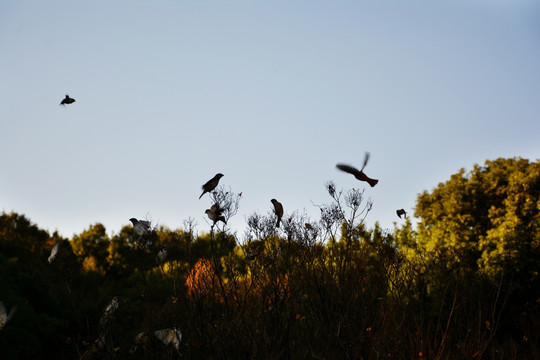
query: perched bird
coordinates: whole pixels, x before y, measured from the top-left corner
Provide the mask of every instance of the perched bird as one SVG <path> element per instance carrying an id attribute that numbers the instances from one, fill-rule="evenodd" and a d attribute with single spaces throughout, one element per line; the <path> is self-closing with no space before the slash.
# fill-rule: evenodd
<path id="1" fill-rule="evenodd" d="M 310 223 L 306 222 L 305 224 L 305 228 L 308 230 L 313 230 L 313 227 Z"/>
<path id="2" fill-rule="evenodd" d="M 275 213 L 277 217 L 277 220 L 276 227 L 280 227 L 280 223 L 284 213 L 282 204 L 275 199 L 271 199 L 272 205 L 273 203 Z"/>
<path id="3" fill-rule="evenodd" d="M 56 243 L 53 247 L 51 251 L 50 255 L 48 258 L 48 262 L 51 263 L 55 260 L 58 254 L 58 253 L 60 242 L 56 242 Z"/>
<path id="4" fill-rule="evenodd" d="M 119 306 L 119 302 L 120 298 L 118 296 L 114 296 L 111 302 L 107 305 L 101 318 L 100 319 L 100 325 L 104 327 L 105 327 L 114 314 L 117 310 Z"/>
<path id="5" fill-rule="evenodd" d="M 75 100 L 75 99 L 69 97 L 69 95 L 66 95 L 64 99 L 61 101 L 60 105 L 66 106 L 64 105 L 68 104 L 71 104 L 76 101 Z"/>
<path id="6" fill-rule="evenodd" d="M 144 236 L 147 235 L 151 227 L 151 223 L 149 221 L 143 220 L 138 220 L 135 218 L 131 218 L 129 219 L 132 223 L 134 228 L 135 233 L 140 236 Z"/>
<path id="7" fill-rule="evenodd" d="M 399 218 L 401 218 L 401 215 L 404 215 L 405 219 L 407 216 L 407 214 L 405 210 L 403 209 L 398 209 L 400 210 L 396 210 L 396 212 Z"/>
<path id="8" fill-rule="evenodd" d="M 6 325 L 8 321 L 12 318 L 15 313 L 17 309 L 16 307 L 12 307 L 11 311 L 8 314 L 4 305 L 1 301 L 0 303 L 0 330 L 2 330 Z"/>
<path id="9" fill-rule="evenodd" d="M 156 257 L 156 262 L 160 265 L 164 263 L 166 261 L 168 253 L 167 252 L 167 248 L 165 247 L 161 247 Z"/>
<path id="10" fill-rule="evenodd" d="M 200 195 L 199 200 L 205 193 L 213 191 L 218 185 L 220 178 L 224 176 L 223 174 L 219 173 L 203 185 L 202 186 L 203 193 Z"/>
<path id="11" fill-rule="evenodd" d="M 206 210 L 205 212 L 209 218 L 213 221 L 213 227 L 218 221 L 222 221 L 225 225 L 227 222 L 224 215 L 221 214 L 223 210 L 219 208 L 218 204 L 214 204 L 211 208 Z"/>
<path id="12" fill-rule="evenodd" d="M 336 167 L 337 168 L 342 171 L 346 172 L 355 176 L 355 178 L 361 181 L 365 181 L 368 182 L 371 187 L 374 187 L 378 182 L 378 180 L 370 178 L 363 172 L 363 170 L 367 164 L 367 163 L 369 159 L 369 154 L 370 153 L 366 152 L 364 163 L 361 169 L 359 170 L 354 167 L 350 165 L 344 164 L 337 164 Z"/>
<path id="13" fill-rule="evenodd" d="M 166 345 L 172 344 L 176 349 L 179 352 L 179 348 L 182 337 L 182 333 L 176 326 L 172 329 L 166 329 L 158 330 L 154 332 L 154 335 Z"/>

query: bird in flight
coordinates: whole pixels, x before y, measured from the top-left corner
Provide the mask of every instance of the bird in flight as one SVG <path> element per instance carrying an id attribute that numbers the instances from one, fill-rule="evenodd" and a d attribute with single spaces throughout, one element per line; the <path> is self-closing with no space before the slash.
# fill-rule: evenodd
<path id="1" fill-rule="evenodd" d="M 151 225 L 152 224 L 148 221 L 144 220 L 138 220 L 135 218 L 128 219 L 132 222 L 135 233 L 140 236 L 144 236 L 149 232 Z"/>
<path id="2" fill-rule="evenodd" d="M 200 195 L 199 200 L 205 193 L 213 191 L 217 186 L 221 177 L 225 176 L 224 175 L 220 173 L 218 173 L 211 179 L 203 185 L 202 186 L 203 193 Z"/>
<path id="3" fill-rule="evenodd" d="M 180 343 L 182 338 L 182 334 L 180 330 L 175 326 L 173 329 L 166 329 L 158 330 L 154 332 L 154 335 L 166 345 L 172 344 L 175 348 L 178 352 L 179 351 Z"/>
<path id="4" fill-rule="evenodd" d="M 369 154 L 370 153 L 366 152 L 364 162 L 362 168 L 359 170 L 352 166 L 347 164 L 338 163 L 336 166 L 338 169 L 347 173 L 354 175 L 357 180 L 368 182 L 371 187 L 374 187 L 378 182 L 378 180 L 370 178 L 363 172 L 363 170 L 367 164 L 367 163 L 369 159 Z"/>
<path id="5" fill-rule="evenodd" d="M 57 242 L 53 247 L 51 251 L 51 253 L 48 259 L 48 262 L 51 263 L 55 260 L 58 255 L 58 253 L 60 242 Z"/>
<path id="6" fill-rule="evenodd" d="M 273 203 L 275 213 L 277 217 L 277 220 L 276 227 L 280 227 L 280 223 L 284 213 L 282 204 L 275 199 L 271 199 L 272 205 Z"/>
<path id="7" fill-rule="evenodd" d="M 405 219 L 407 216 L 407 214 L 405 210 L 403 209 L 398 209 L 397 211 L 396 209 L 396 213 L 400 219 L 402 214 L 403 216 L 404 214 Z"/>
<path id="8" fill-rule="evenodd" d="M 0 330 L 1 330 L 5 327 L 7 323 L 13 316 L 17 308 L 13 306 L 11 310 L 8 314 L 4 305 L 1 301 L 0 303 Z"/>
<path id="9" fill-rule="evenodd" d="M 69 95 L 66 95 L 64 99 L 61 101 L 60 105 L 66 106 L 64 105 L 68 104 L 71 104 L 77 100 L 74 99 L 69 97 Z"/>

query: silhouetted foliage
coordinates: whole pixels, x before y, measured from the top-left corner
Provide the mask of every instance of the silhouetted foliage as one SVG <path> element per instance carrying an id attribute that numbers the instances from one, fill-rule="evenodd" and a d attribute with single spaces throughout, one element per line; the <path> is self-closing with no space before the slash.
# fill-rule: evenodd
<path id="1" fill-rule="evenodd" d="M 398 229 L 365 228 L 364 221 L 372 206 L 362 189 L 341 190 L 331 181 L 325 185 L 330 202 L 316 205 L 321 215 L 316 220 L 291 209 L 285 210 L 279 229 L 272 209 L 265 214 L 253 212 L 246 220 L 247 226 L 241 237 L 231 232 L 227 224 L 205 218 L 204 231 L 198 234 L 193 218 L 186 220 L 180 228 L 153 227 L 143 247 L 131 224 L 110 235 L 102 224 L 95 224 L 69 240 L 40 229 L 23 215 L 2 213 L 0 219 L 0 299 L 7 309 L 16 308 L 16 312 L 0 332 L 0 359 L 176 359 L 180 358 L 259 359 L 489 359 L 493 358 L 528 359 L 540 358 L 540 296 L 538 289 L 539 210 L 540 175 L 539 164 L 519 159 L 499 159 L 474 168 L 469 175 L 462 170 L 445 183 L 419 196 L 415 214 L 421 218 L 416 230 L 408 216 Z M 218 186 L 207 195 L 201 213 L 215 205 L 227 221 L 238 213 L 241 195 Z M 179 328 L 183 336 L 178 348 L 164 336 L 172 331 L 156 331 Z M 165 246 L 168 256 L 158 261 L 158 251 Z M 55 257 L 49 257 L 56 244 Z"/>

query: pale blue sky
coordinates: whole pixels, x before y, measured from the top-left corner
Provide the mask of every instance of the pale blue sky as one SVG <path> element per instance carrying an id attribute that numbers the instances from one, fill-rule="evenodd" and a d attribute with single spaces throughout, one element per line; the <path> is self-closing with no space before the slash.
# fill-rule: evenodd
<path id="1" fill-rule="evenodd" d="M 22 1 L 0 1 L 0 210 L 22 212 L 41 227 L 70 237 L 98 221 L 116 233 L 131 217 L 146 218 L 175 229 L 188 217 L 196 218 L 199 231 L 208 231 L 204 210 L 210 206 L 208 197 L 198 200 L 201 185 L 218 172 L 225 174 L 220 183 L 244 194 L 239 213 L 231 222 L 231 228 L 243 231 L 247 214 L 271 212 L 270 198 L 281 200 L 287 213 L 297 210 L 316 218 L 319 210 L 311 204 L 328 202 L 323 183 L 333 179 L 343 189 L 366 186 L 334 168 L 338 161 L 361 166 L 365 150 L 372 154 L 365 173 L 381 181 L 375 188 L 366 188 L 365 193 L 375 204 L 366 221 L 370 227 L 378 220 L 384 228 L 392 228 L 397 207 L 412 212 L 419 192 L 433 188 L 463 167 L 467 169 L 488 159 L 518 156 L 536 161 L 540 156 L 540 5 L 530 1 L 417 1 Z M 58 104 L 67 93 L 78 101 L 64 108 Z"/>

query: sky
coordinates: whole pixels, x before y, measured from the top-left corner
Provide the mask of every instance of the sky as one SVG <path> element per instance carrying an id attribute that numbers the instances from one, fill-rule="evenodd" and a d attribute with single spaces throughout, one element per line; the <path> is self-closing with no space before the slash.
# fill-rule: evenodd
<path id="1" fill-rule="evenodd" d="M 176 230 L 190 217 L 196 220 L 198 232 L 210 231 L 204 210 L 211 206 L 208 195 L 199 200 L 201 185 L 219 172 L 225 174 L 219 184 L 242 195 L 238 214 L 229 221 L 230 228 L 241 236 L 250 213 L 271 214 L 273 197 L 283 204 L 286 216 L 295 212 L 318 220 L 319 210 L 314 204 L 330 203 L 324 184 L 333 180 L 339 189 L 365 189 L 364 196 L 374 204 L 364 223 L 370 228 L 378 221 L 384 230 L 404 223 L 394 212 L 402 207 L 412 215 L 419 193 L 430 191 L 462 168 L 469 170 L 489 159 L 520 157 L 536 162 L 540 157 L 540 4 L 533 1 L 478 0 L 443 2 L 427 1 L 191 1 L 46 1 L 4 0 L 0 2 L 0 211 L 22 213 L 41 228 L 70 238 L 98 222 L 105 225 L 109 233 L 117 233 L 135 216 Z M 361 167 L 365 152 L 371 155 L 364 173 L 380 181 L 372 188 L 335 168 L 340 161 Z M 77 102 L 64 107 L 58 105 L 67 93 Z"/>

